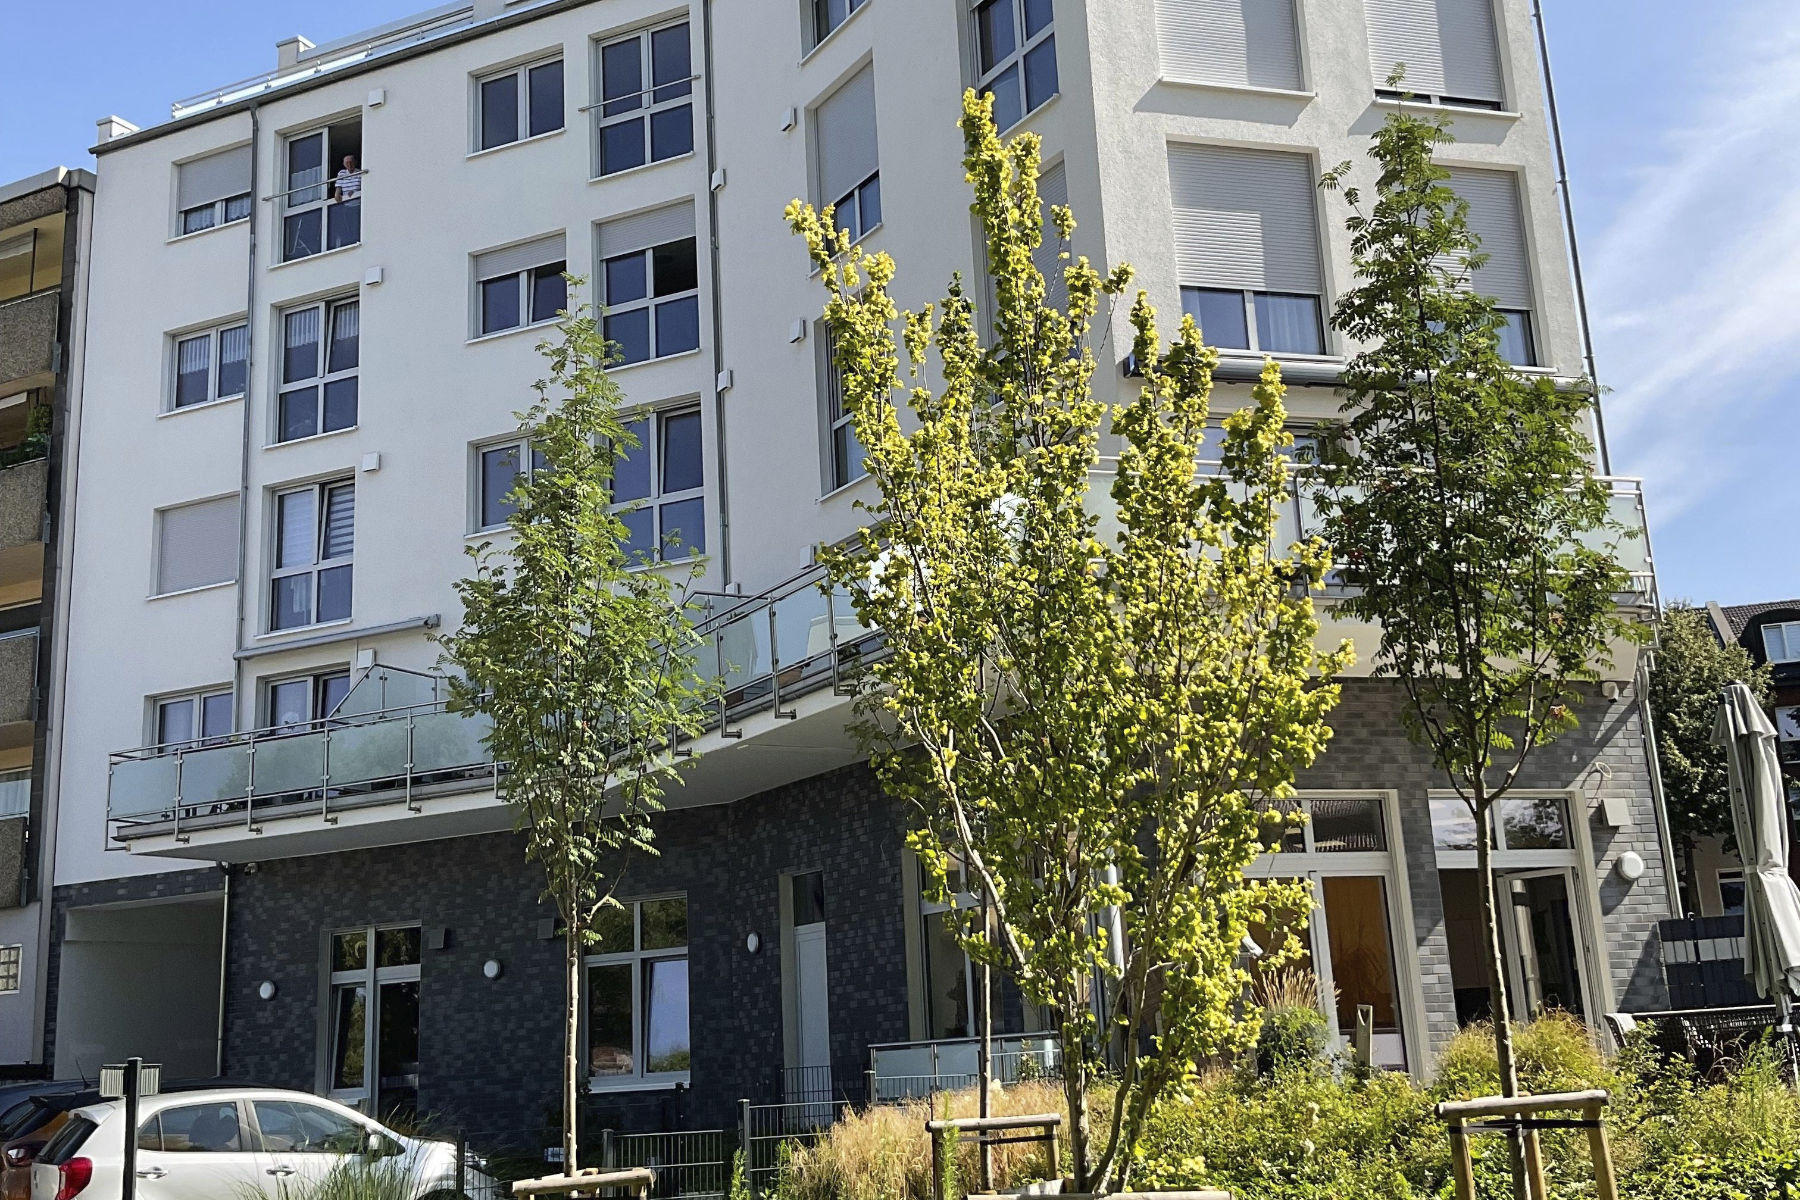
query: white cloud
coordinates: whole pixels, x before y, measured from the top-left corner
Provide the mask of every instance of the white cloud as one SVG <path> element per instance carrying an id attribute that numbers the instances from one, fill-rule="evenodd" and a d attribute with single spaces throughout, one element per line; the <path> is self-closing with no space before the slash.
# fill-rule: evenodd
<path id="1" fill-rule="evenodd" d="M 1747 456 L 1758 455 L 1768 436 L 1762 416 L 1792 406 L 1784 388 L 1800 381 L 1800 139 L 1800 11 L 1787 0 L 1752 0 L 1730 20 L 1693 22 L 1713 36 L 1695 48 L 1693 75 L 1665 85 L 1693 91 L 1686 123 L 1665 135 L 1660 161 L 1650 164 L 1594 243 L 1588 266 L 1591 305 L 1602 376 L 1615 390 L 1606 403 L 1615 469 L 1645 475 L 1660 520 L 1735 492 Z"/>

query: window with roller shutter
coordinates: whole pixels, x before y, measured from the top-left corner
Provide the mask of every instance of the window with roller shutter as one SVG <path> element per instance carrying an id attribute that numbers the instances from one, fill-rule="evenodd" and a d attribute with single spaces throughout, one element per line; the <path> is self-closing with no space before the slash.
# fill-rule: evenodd
<path id="1" fill-rule="evenodd" d="M 818 105 L 814 113 L 819 198 L 823 205 L 834 206 L 836 223 L 858 241 L 882 221 L 874 76 L 873 66 L 866 66 Z"/>
<path id="2" fill-rule="evenodd" d="M 1501 356 L 1515 365 L 1537 365 L 1538 355 L 1533 317 L 1533 286 L 1517 177 L 1513 172 L 1465 168 L 1451 168 L 1449 185 L 1468 205 L 1467 221 L 1471 232 L 1480 240 L 1480 253 L 1487 257 L 1469 282 L 1475 291 L 1492 298 L 1506 322 L 1500 333 Z"/>
<path id="3" fill-rule="evenodd" d="M 234 581 L 237 577 L 239 534 L 239 497 L 234 494 L 161 509 L 155 519 L 155 594 L 165 595 Z"/>
<path id="4" fill-rule="evenodd" d="M 1294 0 L 1156 0 L 1156 14 L 1160 55 L 1164 77 L 1176 81 L 1289 90 L 1301 90 L 1303 83 Z"/>
<path id="5" fill-rule="evenodd" d="M 176 236 L 184 236 L 246 219 L 251 215 L 251 146 L 247 144 L 177 164 L 177 195 Z"/>
<path id="6" fill-rule="evenodd" d="M 692 203 L 684 203 L 601 223 L 596 233 L 600 303 L 604 306 L 603 331 L 607 340 L 618 346 L 619 366 L 692 351 L 699 347 L 700 327 L 697 244 Z"/>
<path id="7" fill-rule="evenodd" d="M 473 331 L 477 337 L 555 321 L 567 304 L 565 235 L 560 232 L 531 241 L 474 255 L 473 264 L 476 292 Z"/>
<path id="8" fill-rule="evenodd" d="M 1493 0 L 1365 0 L 1374 83 L 1377 95 L 1391 100 L 1407 95 L 1430 102 L 1495 109 L 1503 109 L 1505 95 Z M 1403 68 L 1403 80 L 1397 88 L 1386 83 L 1397 67 Z"/>

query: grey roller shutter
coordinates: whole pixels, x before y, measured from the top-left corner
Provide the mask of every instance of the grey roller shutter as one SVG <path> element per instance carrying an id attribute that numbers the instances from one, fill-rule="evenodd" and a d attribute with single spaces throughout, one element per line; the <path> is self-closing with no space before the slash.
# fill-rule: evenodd
<path id="1" fill-rule="evenodd" d="M 475 256 L 475 273 L 478 280 L 490 279 L 566 260 L 566 237 L 560 232 L 522 244 L 487 252 Z"/>
<path id="2" fill-rule="evenodd" d="M 1034 263 L 1045 278 L 1047 304 L 1058 309 L 1065 308 L 1068 299 L 1064 265 L 1058 258 L 1060 246 L 1052 213 L 1053 206 L 1068 206 L 1068 189 L 1065 169 L 1061 162 L 1041 173 L 1038 183 L 1039 194 L 1042 205 L 1042 243 L 1034 255 Z"/>
<path id="3" fill-rule="evenodd" d="M 1452 169 L 1450 185 L 1468 204 L 1468 227 L 1481 239 L 1481 252 L 1489 256 L 1485 265 L 1476 272 L 1473 283 L 1476 290 L 1495 299 L 1502 308 L 1527 310 L 1533 307 L 1531 275 L 1517 178 L 1512 172 L 1469 169 Z"/>
<path id="4" fill-rule="evenodd" d="M 1157 0 L 1157 19 L 1162 66 L 1165 76 L 1178 81 L 1209 82 L 1298 90 L 1302 84 L 1293 0 Z"/>
<path id="5" fill-rule="evenodd" d="M 236 578 L 239 546 L 239 498 L 233 495 L 162 510 L 157 523 L 157 593 L 163 594 L 232 581 Z"/>
<path id="6" fill-rule="evenodd" d="M 1221 147 L 1171 146 L 1169 162 L 1178 275 L 1181 285 L 1319 294 L 1323 291 L 1317 223 L 1314 206 L 1314 170 L 1309 157 L 1297 154 Z"/>
<path id="7" fill-rule="evenodd" d="M 821 203 L 834 203 L 878 169 L 877 134 L 873 66 L 867 66 L 817 106 L 815 115 Z"/>
<path id="8" fill-rule="evenodd" d="M 178 165 L 178 208 L 183 211 L 249 192 L 251 187 L 251 146 L 245 145 Z"/>
<path id="9" fill-rule="evenodd" d="M 1492 0 L 1366 0 L 1372 68 L 1377 88 L 1384 87 L 1386 79 L 1398 63 L 1405 65 L 1404 89 L 1421 95 L 1501 103 L 1504 99 Z"/>
<path id="10" fill-rule="evenodd" d="M 695 236 L 694 210 L 691 202 L 653 210 L 600 224 L 597 237 L 598 255 L 602 260 L 620 255 Z"/>

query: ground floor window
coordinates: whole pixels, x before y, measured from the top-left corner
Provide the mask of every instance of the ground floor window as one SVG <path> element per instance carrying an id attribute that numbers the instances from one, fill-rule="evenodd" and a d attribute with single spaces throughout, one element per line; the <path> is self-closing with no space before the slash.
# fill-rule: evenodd
<path id="1" fill-rule="evenodd" d="M 330 1097 L 383 1119 L 416 1115 L 419 1074 L 420 925 L 367 927 L 334 933 L 330 940 L 330 977 L 327 1016 L 329 1026 L 327 1082 Z"/>
<path id="2" fill-rule="evenodd" d="M 599 1090 L 642 1083 L 686 1083 L 690 1065 L 689 993 L 687 904 L 684 896 L 632 901 L 602 912 L 595 926 L 595 952 L 587 960 L 586 1030 L 590 1087 Z"/>

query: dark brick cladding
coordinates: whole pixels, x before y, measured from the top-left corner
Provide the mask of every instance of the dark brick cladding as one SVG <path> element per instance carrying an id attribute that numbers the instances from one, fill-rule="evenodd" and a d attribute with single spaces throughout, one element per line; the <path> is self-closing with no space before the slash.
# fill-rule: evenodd
<path id="1" fill-rule="evenodd" d="M 444 950 L 425 950 L 421 968 L 421 1109 L 484 1146 L 541 1146 L 554 1120 L 562 1029 L 561 940 L 540 938 L 539 925 L 553 910 L 541 900 L 541 873 L 524 859 L 520 839 L 502 834 L 266 862 L 233 877 L 226 1011 L 228 1074 L 275 1085 L 312 1089 L 318 1084 L 321 960 L 329 930 L 367 923 L 413 921 L 449 931 Z M 840 1076 L 860 1079 L 869 1043 L 906 1040 L 908 1028 L 901 880 L 902 814 L 858 765 L 728 805 L 664 813 L 657 821 L 659 856 L 635 856 L 624 868 L 619 897 L 685 891 L 689 907 L 690 1017 L 694 1045 L 691 1093 L 596 1098 L 588 1115 L 597 1127 L 730 1126 L 740 1097 L 772 1100 L 783 1055 L 779 939 L 779 879 L 785 872 L 825 871 L 833 1060 Z M 491 958 L 504 964 L 499 980 L 484 979 L 481 966 Z M 264 979 L 278 985 L 271 1002 L 256 994 Z M 763 943 L 755 956 L 744 945 L 753 930 Z"/>

